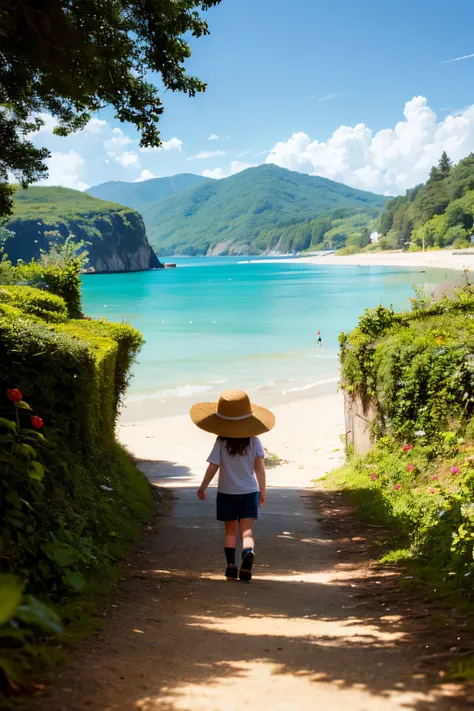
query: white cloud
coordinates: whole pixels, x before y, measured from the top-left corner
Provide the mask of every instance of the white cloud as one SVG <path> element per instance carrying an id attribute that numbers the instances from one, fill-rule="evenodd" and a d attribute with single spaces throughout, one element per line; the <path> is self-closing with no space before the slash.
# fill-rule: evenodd
<path id="1" fill-rule="evenodd" d="M 227 168 L 217 168 L 210 170 L 209 169 L 202 172 L 202 176 L 216 179 L 220 179 L 228 177 L 244 170 L 248 168 L 255 167 L 255 165 L 239 161 L 232 161 Z"/>
<path id="2" fill-rule="evenodd" d="M 165 150 L 165 151 L 170 150 L 175 150 L 181 152 L 183 143 L 180 139 L 174 137 L 168 141 L 163 141 L 160 147 L 141 147 L 139 152 L 153 152 Z"/>
<path id="3" fill-rule="evenodd" d="M 245 150 L 237 154 L 237 156 L 238 158 L 246 156 L 252 154 L 252 151 L 248 150 Z"/>
<path id="4" fill-rule="evenodd" d="M 220 156 L 224 156 L 227 155 L 227 151 L 221 150 L 217 150 L 215 151 L 203 151 L 193 156 L 189 156 L 186 160 L 205 160 Z"/>
<path id="5" fill-rule="evenodd" d="M 208 138 L 209 141 L 218 140 L 219 140 L 219 136 L 213 133 Z"/>
<path id="6" fill-rule="evenodd" d="M 266 158 L 266 163 L 273 163 L 289 169 L 321 176 L 356 187 L 386 194 L 398 194 L 427 179 L 431 166 L 437 162 L 444 149 L 453 161 L 458 161 L 474 150 L 474 104 L 455 115 L 449 115 L 440 121 L 429 106 L 425 97 L 419 96 L 406 103 L 404 111 L 404 119 L 391 128 L 383 129 L 375 133 L 362 122 L 353 127 L 340 126 L 327 141 L 312 140 L 305 132 L 294 133 L 288 141 L 277 143 Z"/>
<path id="7" fill-rule="evenodd" d="M 341 95 L 340 93 L 336 92 L 319 97 L 318 99 L 318 103 L 320 103 L 333 100 L 340 97 Z"/>
<path id="8" fill-rule="evenodd" d="M 115 156 L 116 159 L 122 166 L 127 167 L 131 165 L 139 164 L 139 158 L 138 154 L 133 151 L 127 151 L 119 155 Z"/>
<path id="9" fill-rule="evenodd" d="M 456 58 L 444 61 L 441 63 L 444 64 L 449 63 L 456 62 L 472 58 L 474 57 L 474 54 L 467 54 L 469 55 L 464 55 Z"/>
<path id="10" fill-rule="evenodd" d="M 72 150 L 67 153 L 53 152 L 47 162 L 49 173 L 49 177 L 39 184 L 46 185 L 61 186 L 80 190 L 84 190 L 88 188 L 88 184 L 82 181 L 79 176 L 82 169 L 85 165 L 85 161 L 80 154 Z"/>
<path id="11" fill-rule="evenodd" d="M 124 134 L 120 128 L 112 128 L 112 137 L 108 139 L 104 142 L 104 147 L 109 155 L 115 156 L 119 153 L 123 152 L 124 147 L 134 142 L 131 138 Z"/>
<path id="12" fill-rule="evenodd" d="M 30 117 L 33 119 L 40 119 L 43 121 L 43 125 L 41 127 L 38 131 L 33 131 L 27 134 L 26 133 L 26 138 L 30 139 L 35 136 L 38 136 L 42 134 L 53 134 L 54 129 L 58 126 L 58 122 L 51 114 L 39 112 L 34 114 Z"/>
<path id="13" fill-rule="evenodd" d="M 141 171 L 140 176 L 135 179 L 134 182 L 140 182 L 155 178 L 156 176 L 150 171 L 145 169 Z"/>
<path id="14" fill-rule="evenodd" d="M 86 134 L 90 134 L 97 135 L 101 133 L 103 129 L 105 129 L 108 125 L 108 121 L 102 120 L 95 118 L 91 118 L 86 125 L 83 130 Z"/>

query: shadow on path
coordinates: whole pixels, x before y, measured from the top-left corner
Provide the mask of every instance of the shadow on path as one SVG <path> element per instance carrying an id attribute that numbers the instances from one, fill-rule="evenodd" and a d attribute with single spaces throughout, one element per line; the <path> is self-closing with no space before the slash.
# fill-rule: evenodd
<path id="1" fill-rule="evenodd" d="M 291 489 L 271 489 L 256 530 L 257 552 L 254 581 L 250 584 L 224 581 L 221 525 L 214 521 L 214 496 L 211 492 L 206 502 L 198 502 L 194 488 L 178 488 L 171 515 L 150 532 L 125 575 L 101 634 L 78 649 L 53 691 L 36 706 L 44 711 L 133 711 L 232 711 L 253 706 L 274 711 L 307 710 L 381 711 L 399 709 L 418 711 L 444 711 L 465 708 L 461 703 L 434 690 L 415 664 L 423 642 L 423 630 L 418 621 L 404 619 L 387 607 L 378 596 L 368 597 L 364 592 L 374 574 L 363 564 L 363 555 L 345 553 L 346 539 L 330 536 L 318 522 L 310 492 Z M 149 474 L 159 481 L 161 472 L 183 477 L 187 474 L 171 463 L 162 463 Z"/>

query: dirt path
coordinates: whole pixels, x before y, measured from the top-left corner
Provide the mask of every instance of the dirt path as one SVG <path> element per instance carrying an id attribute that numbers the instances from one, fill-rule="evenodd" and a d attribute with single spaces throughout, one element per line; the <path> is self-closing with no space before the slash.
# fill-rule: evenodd
<path id="1" fill-rule="evenodd" d="M 367 569 L 359 556 L 345 550 L 346 544 L 318 522 L 310 491 L 284 488 L 270 489 L 268 503 L 258 524 L 255 578 L 251 585 L 222 579 L 221 529 L 214 519 L 213 495 L 203 504 L 197 500 L 194 486 L 176 489 L 170 512 L 149 533 L 129 569 L 108 612 L 102 633 L 77 649 L 50 694 L 36 704 L 41 711 L 233 711 L 244 708 L 297 711 L 389 711 L 407 709 L 418 711 L 446 711 L 465 707 L 435 691 L 416 665 L 420 651 L 410 635 L 409 623 L 395 614 L 376 596 L 363 599 Z M 163 464 L 148 472 L 163 472 Z"/>

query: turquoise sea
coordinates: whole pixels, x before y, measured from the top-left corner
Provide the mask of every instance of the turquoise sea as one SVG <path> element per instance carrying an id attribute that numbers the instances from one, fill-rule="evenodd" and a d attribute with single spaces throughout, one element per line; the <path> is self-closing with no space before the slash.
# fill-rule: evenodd
<path id="1" fill-rule="evenodd" d="M 341 331 L 352 329 L 364 309 L 381 303 L 402 308 L 407 307 L 413 283 L 433 286 L 446 278 L 446 271 L 406 269 L 383 267 L 318 266 L 296 261 L 238 258 L 166 258 L 178 264 L 176 269 L 124 274 L 88 275 L 83 276 L 84 309 L 91 317 L 105 317 L 114 321 L 127 321 L 143 333 L 146 341 L 135 368 L 129 392 L 129 402 L 162 401 L 187 404 L 190 399 L 212 399 L 222 388 L 241 387 L 253 392 L 259 391 L 258 397 L 268 402 L 311 392 L 329 382 L 336 382 L 338 374 L 338 336 Z M 323 345 L 319 349 L 316 342 L 318 329 L 322 333 Z"/>

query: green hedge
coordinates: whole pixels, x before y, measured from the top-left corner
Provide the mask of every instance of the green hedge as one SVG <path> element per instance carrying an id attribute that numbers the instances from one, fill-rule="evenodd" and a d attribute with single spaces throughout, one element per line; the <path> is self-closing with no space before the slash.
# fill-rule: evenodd
<path id="1" fill-rule="evenodd" d="M 380 414 L 375 429 L 376 434 L 391 434 L 403 438 L 412 438 L 415 431 L 423 431 L 433 437 L 454 424 L 461 429 L 474 413 L 474 295 L 466 289 L 453 301 L 445 300 L 420 309 L 417 299 L 413 300 L 415 309 L 411 312 L 397 313 L 382 306 L 368 310 L 362 315 L 358 327 L 349 334 L 340 334 L 341 385 L 348 393 L 358 393 L 363 399 L 372 398 L 376 403 Z"/>
<path id="2" fill-rule="evenodd" d="M 340 336 L 342 385 L 348 393 L 372 400 L 378 413 L 372 429 L 376 442 L 372 451 L 363 458 L 350 453 L 347 464 L 328 478 L 329 485 L 345 487 L 370 520 L 393 529 L 385 556 L 387 562 L 406 561 L 413 567 L 415 579 L 428 581 L 436 594 L 453 595 L 456 602 L 473 598 L 472 581 L 474 574 L 474 294 L 468 286 L 452 301 L 445 299 L 433 305 L 420 292 L 412 301 L 413 311 L 401 313 L 382 307 L 365 311 L 353 332 Z"/>
<path id="3" fill-rule="evenodd" d="M 68 320 L 66 302 L 57 296 L 26 286 L 0 287 L 0 597 L 16 604 L 4 620 L 0 604 L 0 689 L 23 684 L 51 660 L 43 655 L 57 648 L 49 639 L 59 628 L 78 618 L 89 619 L 91 614 L 89 606 L 97 590 L 113 577 L 114 565 L 151 517 L 152 502 L 148 483 L 116 441 L 114 434 L 118 406 L 126 388 L 130 367 L 141 344 L 141 335 L 129 326 L 102 321 Z M 12 388 L 20 390 L 24 400 L 15 404 L 8 399 L 7 391 Z M 42 418 L 44 427 L 36 431 L 31 415 Z"/>
<path id="4" fill-rule="evenodd" d="M 0 304 L 8 304 L 15 307 L 20 311 L 29 316 L 33 315 L 46 321 L 59 323 L 67 321 L 68 315 L 68 311 L 64 299 L 51 293 L 26 286 L 0 286 Z"/>
<path id="5" fill-rule="evenodd" d="M 31 286 L 51 293 L 62 298 L 65 302 L 69 318 L 82 318 L 80 273 L 81 265 L 80 260 L 70 260 L 66 265 L 51 265 L 45 266 L 38 262 L 33 261 L 28 264 L 20 262 L 15 267 L 6 259 L 2 259 L 0 254 L 0 286 L 10 286 L 14 285 Z"/>

